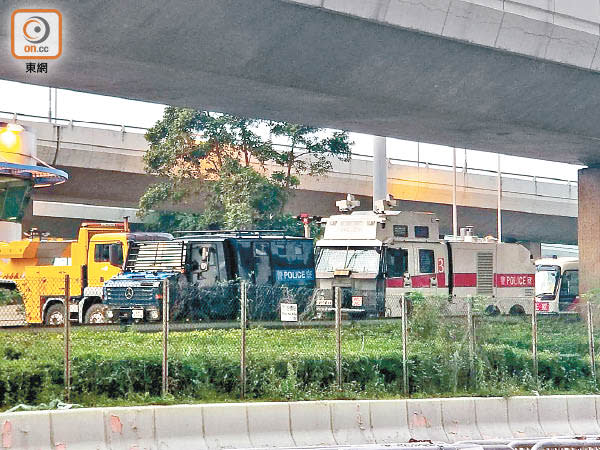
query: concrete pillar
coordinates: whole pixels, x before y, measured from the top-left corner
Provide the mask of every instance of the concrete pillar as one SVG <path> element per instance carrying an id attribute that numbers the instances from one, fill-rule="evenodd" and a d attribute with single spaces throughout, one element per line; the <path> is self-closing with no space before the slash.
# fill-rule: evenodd
<path id="1" fill-rule="evenodd" d="M 578 234 L 579 256 L 579 289 L 581 295 L 593 289 L 600 288 L 600 167 L 589 167 L 591 168 L 580 169 L 578 175 Z"/>
<path id="2" fill-rule="evenodd" d="M 387 196 L 387 168 L 386 137 L 374 136 L 373 141 L 373 205 L 379 200 L 385 200 Z"/>

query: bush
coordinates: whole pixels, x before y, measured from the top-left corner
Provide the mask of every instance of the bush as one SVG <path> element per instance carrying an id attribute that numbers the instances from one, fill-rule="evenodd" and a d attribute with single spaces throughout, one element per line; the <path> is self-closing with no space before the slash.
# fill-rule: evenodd
<path id="1" fill-rule="evenodd" d="M 415 303 L 416 313 L 410 320 L 408 359 L 411 394 L 416 396 L 467 395 L 500 396 L 537 392 L 544 393 L 597 393 L 592 380 L 585 344 L 585 327 L 579 322 L 540 321 L 540 344 L 538 354 L 539 388 L 532 375 L 531 339 L 528 319 L 494 318 L 478 324 L 474 375 L 470 369 L 471 363 L 463 318 L 441 318 L 435 325 L 425 313 L 421 319 Z M 276 330 L 251 327 L 247 332 L 247 393 L 249 398 L 265 400 L 297 400 L 331 398 L 374 398 L 403 395 L 403 378 L 401 332 L 398 321 L 383 320 L 375 325 L 359 321 L 343 325 L 343 376 L 346 389 L 340 393 L 336 388 L 334 331 L 330 328 Z M 122 402 L 145 403 L 160 401 L 161 359 L 160 334 L 110 331 L 99 326 L 91 329 L 73 328 L 72 401 L 89 406 Z M 171 332 L 169 344 L 169 380 L 174 401 L 238 400 L 240 390 L 240 329 Z M 0 406 L 7 408 L 19 403 L 36 404 L 63 397 L 62 335 L 44 330 L 31 330 L 26 332 L 8 332 L 2 335 L 2 353 L 0 359 Z"/>

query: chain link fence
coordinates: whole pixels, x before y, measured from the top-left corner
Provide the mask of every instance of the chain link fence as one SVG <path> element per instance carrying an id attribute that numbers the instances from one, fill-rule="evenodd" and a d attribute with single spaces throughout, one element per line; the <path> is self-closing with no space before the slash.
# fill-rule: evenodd
<path id="1" fill-rule="evenodd" d="M 0 346 L 0 401 L 2 409 L 12 408 L 19 409 L 24 405 L 39 404 L 57 404 L 69 398 L 70 377 L 68 361 L 70 357 L 69 352 L 69 329 L 65 327 L 64 317 L 68 312 L 69 280 L 64 277 L 45 278 L 34 277 L 27 280 L 19 279 L 4 283 L 0 291 L 0 338 L 3 342 Z"/>
<path id="2" fill-rule="evenodd" d="M 0 407 L 5 410 L 20 404 L 28 405 L 74 403 L 88 406 L 166 402 L 223 401 L 238 399 L 299 400 L 330 398 L 386 398 L 400 396 L 512 395 L 521 393 L 598 392 L 595 367 L 595 351 L 600 313 L 595 310 L 595 299 L 581 305 L 578 313 L 555 315 L 535 312 L 534 300 L 520 311 L 505 315 L 489 309 L 490 298 L 479 297 L 424 296 L 416 293 L 385 296 L 341 286 L 327 291 L 301 287 L 260 286 L 237 282 L 220 284 L 209 287 L 189 286 L 175 275 L 151 283 L 124 281 L 103 290 L 104 299 L 82 295 L 81 279 L 68 277 L 17 279 L 13 289 L 0 290 Z"/>

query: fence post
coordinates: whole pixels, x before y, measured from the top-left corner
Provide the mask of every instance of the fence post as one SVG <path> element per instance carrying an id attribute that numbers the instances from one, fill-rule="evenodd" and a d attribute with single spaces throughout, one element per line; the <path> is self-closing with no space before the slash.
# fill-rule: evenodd
<path id="1" fill-rule="evenodd" d="M 70 358 L 70 276 L 65 274 L 64 285 L 65 294 L 64 305 L 64 322 L 63 326 L 64 330 L 64 369 L 65 391 L 65 398 L 66 404 L 70 402 L 71 375 Z"/>
<path id="2" fill-rule="evenodd" d="M 473 301 L 472 297 L 467 299 L 467 324 L 468 328 L 469 350 L 469 361 L 470 377 L 472 381 L 474 387 L 476 387 L 475 360 L 475 331 L 473 314 L 472 305 Z"/>
<path id="3" fill-rule="evenodd" d="M 533 300 L 532 321 L 532 345 L 533 367 L 533 374 L 535 382 L 536 388 L 539 388 L 538 369 L 537 341 L 537 316 L 536 303 L 536 299 L 534 296 Z"/>
<path id="4" fill-rule="evenodd" d="M 596 375 L 595 352 L 594 332 L 593 317 L 592 304 L 588 299 L 587 306 L 587 315 L 588 335 L 589 351 L 591 372 L 594 383 L 595 386 L 597 382 Z"/>
<path id="5" fill-rule="evenodd" d="M 402 294 L 401 297 L 402 329 L 402 347 L 403 381 L 403 390 L 405 395 L 408 396 L 409 394 L 408 366 L 407 361 L 407 340 L 408 338 L 407 333 L 408 329 L 407 322 L 407 316 L 406 299 L 404 294 Z"/>
<path id="6" fill-rule="evenodd" d="M 241 282 L 241 297 L 240 301 L 241 305 L 240 317 L 241 337 L 240 373 L 240 393 L 241 399 L 244 399 L 246 394 L 246 339 L 247 317 L 247 283 L 244 281 Z"/>
<path id="7" fill-rule="evenodd" d="M 169 293 L 169 280 L 165 279 L 163 283 L 162 320 L 162 345 L 163 349 L 162 358 L 162 397 L 166 396 L 168 393 L 168 350 L 169 318 L 169 308 L 170 304 Z"/>
<path id="8" fill-rule="evenodd" d="M 342 339 L 341 333 L 342 329 L 342 316 L 341 312 L 342 306 L 342 294 L 341 287 L 335 287 L 335 319 L 336 341 L 336 372 L 338 388 L 340 391 L 343 390 L 342 367 L 341 339 Z"/>

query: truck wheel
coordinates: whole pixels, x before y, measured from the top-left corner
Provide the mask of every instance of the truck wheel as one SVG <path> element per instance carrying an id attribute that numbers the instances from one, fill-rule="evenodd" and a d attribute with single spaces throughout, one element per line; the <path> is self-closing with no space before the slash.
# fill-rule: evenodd
<path id="1" fill-rule="evenodd" d="M 509 315 L 514 316 L 521 316 L 525 315 L 525 311 L 523 307 L 520 305 L 514 305 L 510 308 L 509 313 Z"/>
<path id="2" fill-rule="evenodd" d="M 46 325 L 53 326 L 62 326 L 64 323 L 64 305 L 61 303 L 55 303 L 49 307 L 46 311 L 44 322 Z"/>
<path id="3" fill-rule="evenodd" d="M 493 317 L 500 315 L 500 311 L 498 307 L 494 305 L 488 305 L 485 310 L 485 315 L 490 316 L 495 316 Z"/>
<path id="4" fill-rule="evenodd" d="M 87 309 L 85 316 L 85 324 L 106 324 L 107 320 L 104 312 L 105 308 L 103 304 L 93 304 Z"/>

